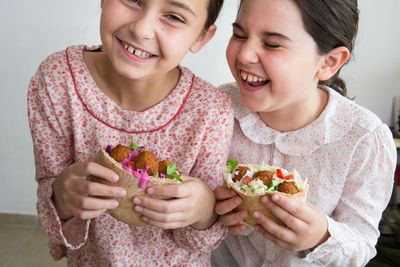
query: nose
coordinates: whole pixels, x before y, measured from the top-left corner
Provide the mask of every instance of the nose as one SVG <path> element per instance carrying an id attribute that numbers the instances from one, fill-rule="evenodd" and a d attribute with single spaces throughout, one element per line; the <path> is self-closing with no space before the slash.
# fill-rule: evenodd
<path id="1" fill-rule="evenodd" d="M 253 42 L 249 40 L 248 40 L 244 43 L 243 43 L 237 56 L 238 59 L 241 63 L 250 64 L 258 63 L 259 59 L 259 57 L 257 51 L 257 45 Z"/>
<path id="2" fill-rule="evenodd" d="M 138 39 L 150 39 L 154 38 L 155 34 L 156 20 L 155 16 L 152 15 L 148 13 L 143 12 L 130 23 L 129 28 L 130 32 Z"/>

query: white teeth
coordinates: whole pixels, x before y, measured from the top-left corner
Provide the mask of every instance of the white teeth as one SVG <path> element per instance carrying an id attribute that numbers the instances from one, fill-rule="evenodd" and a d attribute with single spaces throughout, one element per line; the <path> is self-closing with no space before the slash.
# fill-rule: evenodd
<path id="1" fill-rule="evenodd" d="M 258 82 L 256 81 L 263 82 L 267 80 L 267 79 L 252 75 L 253 74 L 249 74 L 242 72 L 241 71 L 241 76 L 244 81 L 251 82 Z"/>
<path id="2" fill-rule="evenodd" d="M 151 54 L 141 50 L 137 49 L 134 48 L 125 43 L 123 43 L 124 48 L 130 53 L 142 58 L 147 58 L 151 57 Z"/>
<path id="3" fill-rule="evenodd" d="M 135 50 L 134 53 L 136 55 L 140 57 L 142 57 L 142 53 L 144 56 L 145 53 L 139 50 Z"/>

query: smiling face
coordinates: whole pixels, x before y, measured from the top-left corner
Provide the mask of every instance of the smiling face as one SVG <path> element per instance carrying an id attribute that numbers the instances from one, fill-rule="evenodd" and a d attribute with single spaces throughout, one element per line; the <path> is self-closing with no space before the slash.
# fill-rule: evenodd
<path id="1" fill-rule="evenodd" d="M 318 52 L 315 42 L 304 28 L 301 14 L 299 8 L 293 0 L 244 0 L 233 27 L 233 34 L 229 43 L 226 54 L 230 69 L 241 90 L 242 103 L 251 110 L 262 113 L 275 114 L 294 114 L 303 110 L 304 106 L 318 102 L 319 95 L 317 87 L 318 81 L 317 74 L 324 59 Z"/>
<path id="2" fill-rule="evenodd" d="M 208 1 L 198 0 L 103 0 L 102 4 L 102 11 L 100 25 L 100 32 L 102 43 L 116 72 L 125 77 L 134 80 L 143 78 L 148 79 L 156 78 L 169 73 L 177 67 L 188 51 L 197 52 L 213 35 L 216 29 L 212 27 L 207 31 L 203 31 L 207 15 L 207 9 Z"/>

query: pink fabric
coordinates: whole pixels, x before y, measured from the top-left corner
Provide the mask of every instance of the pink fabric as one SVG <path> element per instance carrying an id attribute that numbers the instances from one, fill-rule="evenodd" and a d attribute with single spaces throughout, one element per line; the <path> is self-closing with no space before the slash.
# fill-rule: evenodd
<path id="1" fill-rule="evenodd" d="M 241 105 L 239 91 L 235 84 L 227 84 L 220 88 L 230 95 L 234 106 L 235 114 L 234 134 L 229 158 L 237 160 L 241 163 L 259 163 L 263 162 L 290 170 L 296 169 L 304 178 L 308 178 L 309 188 L 307 200 L 318 207 L 326 216 L 331 237 L 324 243 L 312 251 L 304 251 L 300 253 L 291 252 L 278 247 L 273 243 L 263 238 L 261 234 L 249 227 L 244 235 L 235 236 L 229 235 L 218 249 L 213 252 L 213 264 L 217 266 L 311 266 L 315 265 L 332 266 L 363 266 L 376 254 L 375 247 L 379 234 L 378 227 L 382 212 L 388 203 L 392 191 L 394 170 L 396 163 L 396 151 L 390 130 L 371 112 L 338 94 L 333 89 L 325 88 L 329 93 L 329 102 L 322 114 L 315 121 L 303 128 L 292 132 L 280 133 L 268 127 L 257 114 L 249 111 Z"/>
<path id="2" fill-rule="evenodd" d="M 219 222 L 206 230 L 200 231 L 189 227 L 165 231 L 155 227 L 134 227 L 117 221 L 107 214 L 91 220 L 81 220 L 74 218 L 61 223 L 51 200 L 53 181 L 67 166 L 75 162 L 93 160 L 98 149 L 103 146 L 120 143 L 128 145 L 132 136 L 135 144 L 142 145 L 156 152 L 159 158 L 168 158 L 175 163 L 182 174 L 200 178 L 213 188 L 222 183 L 220 171 L 226 160 L 233 127 L 233 112 L 230 99 L 211 85 L 193 75 L 187 68 L 181 67 L 181 77 L 177 86 L 165 100 L 144 112 L 122 110 L 99 89 L 90 75 L 82 57 L 84 46 L 75 46 L 49 56 L 41 65 L 30 83 L 28 94 L 28 113 L 34 147 L 38 196 L 37 209 L 42 223 L 50 238 L 50 250 L 53 257 L 57 259 L 67 256 L 69 266 L 138 266 L 209 265 L 208 252 L 220 243 L 224 235 L 224 228 Z"/>

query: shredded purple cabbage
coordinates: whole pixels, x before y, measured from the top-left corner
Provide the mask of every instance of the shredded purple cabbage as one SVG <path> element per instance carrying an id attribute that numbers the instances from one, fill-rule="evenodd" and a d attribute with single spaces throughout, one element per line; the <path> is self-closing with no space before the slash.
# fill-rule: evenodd
<path id="1" fill-rule="evenodd" d="M 133 174 L 133 170 L 134 171 L 132 167 L 128 164 L 131 161 L 128 159 L 123 159 L 121 162 L 122 165 L 125 171 L 129 172 Z"/>
<path id="2" fill-rule="evenodd" d="M 133 170 L 132 173 L 134 176 L 140 179 L 139 184 L 139 188 L 143 189 L 144 188 L 147 186 L 150 181 L 149 177 L 148 176 L 147 171 L 148 167 L 145 168 L 147 169 L 141 169 Z"/>
<path id="3" fill-rule="evenodd" d="M 105 151 L 108 153 L 110 153 L 111 148 L 112 148 L 111 144 L 108 144 L 106 147 Z"/>
<path id="4" fill-rule="evenodd" d="M 136 150 L 134 150 L 130 152 L 129 155 L 129 160 L 132 161 L 133 161 L 133 157 L 134 158 L 140 153 Z"/>

